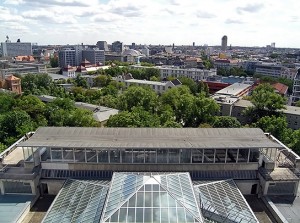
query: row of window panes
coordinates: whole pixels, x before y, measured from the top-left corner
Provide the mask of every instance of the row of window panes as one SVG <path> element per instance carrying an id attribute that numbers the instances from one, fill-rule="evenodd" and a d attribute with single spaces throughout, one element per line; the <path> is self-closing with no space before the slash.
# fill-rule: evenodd
<path id="1" fill-rule="evenodd" d="M 254 162 L 258 162 L 259 156 L 259 149 L 183 149 L 120 149 L 104 150 L 92 149 L 52 148 L 53 149 L 48 148 L 41 157 L 43 162 L 49 160 L 56 161 L 86 162 L 101 163 L 221 163 Z"/>
<path id="2" fill-rule="evenodd" d="M 160 222 L 163 223 L 170 222 L 174 223 L 178 222 L 182 223 L 186 222 L 190 223 L 194 223 L 195 221 L 193 217 L 182 208 L 127 208 L 122 208 L 112 215 L 110 219 L 105 222 L 141 222 L 139 223 L 146 222 L 151 222 L 156 223 Z"/>

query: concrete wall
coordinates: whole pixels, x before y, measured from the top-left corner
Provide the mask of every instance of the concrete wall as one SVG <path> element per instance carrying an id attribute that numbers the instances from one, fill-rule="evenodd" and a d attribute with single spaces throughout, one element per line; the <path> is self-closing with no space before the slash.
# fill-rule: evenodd
<path id="1" fill-rule="evenodd" d="M 239 189 L 243 195 L 249 195 L 251 194 L 252 186 L 256 184 L 257 184 L 257 189 L 256 194 L 257 194 L 259 186 L 259 181 L 257 180 L 235 180 L 235 182 L 237 185 Z"/>
<path id="2" fill-rule="evenodd" d="M 65 181 L 66 180 L 42 180 L 41 183 L 43 183 L 47 184 L 48 188 L 48 194 L 51 195 L 57 195 L 60 190 L 62 187 Z"/>

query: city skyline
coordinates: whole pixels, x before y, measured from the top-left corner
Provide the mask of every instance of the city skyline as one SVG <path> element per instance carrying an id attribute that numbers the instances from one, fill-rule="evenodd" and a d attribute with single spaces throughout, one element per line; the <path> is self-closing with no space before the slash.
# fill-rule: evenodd
<path id="1" fill-rule="evenodd" d="M 223 35 L 228 35 L 228 45 L 237 46 L 265 46 L 275 42 L 277 47 L 283 47 L 300 48 L 300 34 L 297 30 L 300 20 L 294 10 L 299 4 L 297 0 L 279 1 L 268 0 L 260 1 L 215 0 L 207 2 L 192 0 L 187 1 L 171 0 L 147 0 L 143 1 L 133 0 L 91 0 L 84 2 L 77 0 L 46 0 L 42 1 L 34 0 L 7 0 L 0 3 L 0 30 L 1 42 L 5 41 L 6 34 L 10 37 L 11 42 L 15 42 L 20 38 L 22 42 L 32 42 L 40 45 L 49 44 L 95 44 L 99 40 L 105 40 L 109 43 L 119 40 L 127 44 L 134 42 L 143 44 L 190 45 L 194 42 L 198 45 L 221 45 L 221 39 Z"/>

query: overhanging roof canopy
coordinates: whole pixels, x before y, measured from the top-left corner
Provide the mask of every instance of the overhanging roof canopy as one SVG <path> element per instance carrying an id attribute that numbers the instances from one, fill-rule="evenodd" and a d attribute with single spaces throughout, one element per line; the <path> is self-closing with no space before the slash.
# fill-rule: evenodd
<path id="1" fill-rule="evenodd" d="M 261 129 L 257 128 L 98 128 L 76 127 L 40 127 L 31 138 L 26 141 L 19 144 L 19 146 L 38 147 L 44 146 L 49 147 L 93 148 L 216 148 L 220 149 L 225 148 L 282 148 L 281 145 L 267 138 Z"/>

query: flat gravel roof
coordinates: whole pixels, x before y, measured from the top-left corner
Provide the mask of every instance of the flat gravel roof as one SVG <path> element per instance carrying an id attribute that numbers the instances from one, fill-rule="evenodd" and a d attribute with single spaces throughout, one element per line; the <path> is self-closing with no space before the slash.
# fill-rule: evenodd
<path id="1" fill-rule="evenodd" d="M 99 128 L 77 127 L 40 127 L 31 138 L 19 144 L 19 146 L 30 147 L 55 147 L 88 148 L 215 148 L 219 149 L 226 148 L 282 148 L 281 145 L 267 138 L 261 129 L 257 128 Z"/>

